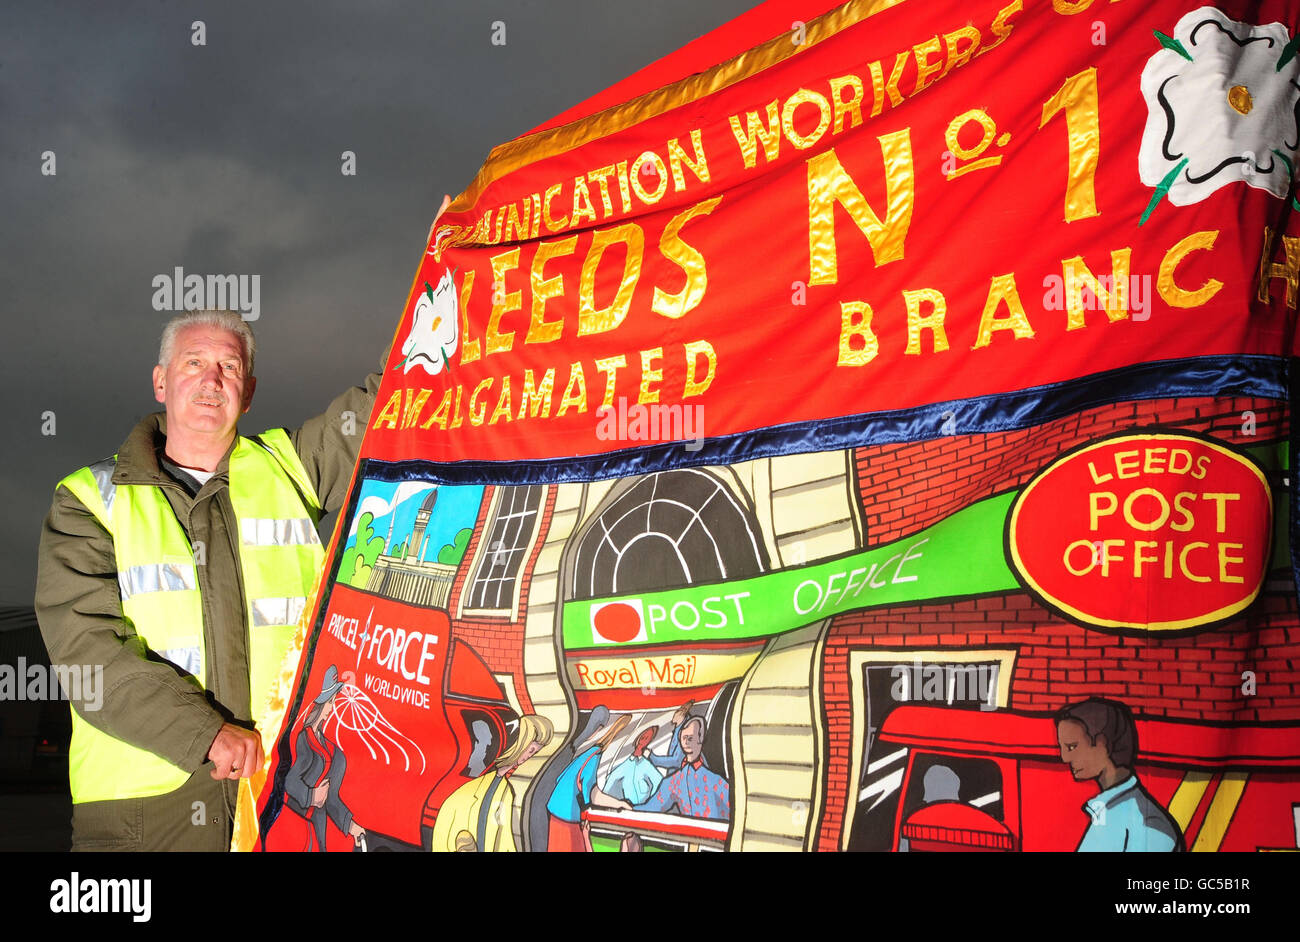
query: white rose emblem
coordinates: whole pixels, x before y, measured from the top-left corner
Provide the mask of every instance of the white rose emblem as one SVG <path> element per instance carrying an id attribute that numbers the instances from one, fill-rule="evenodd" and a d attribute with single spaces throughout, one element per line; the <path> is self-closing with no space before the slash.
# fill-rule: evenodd
<path id="1" fill-rule="evenodd" d="M 1300 60 L 1284 25 L 1276 22 L 1257 27 L 1230 19 L 1213 7 L 1202 7 L 1181 17 L 1171 36 L 1155 33 L 1164 48 L 1150 57 L 1141 75 L 1141 90 L 1149 111 L 1138 156 L 1141 182 L 1157 189 L 1142 219 L 1143 223 L 1164 196 L 1176 207 L 1198 203 L 1223 186 L 1239 180 L 1283 199 L 1290 189 L 1300 132 Z"/>
<path id="2" fill-rule="evenodd" d="M 458 342 L 458 303 L 451 271 L 446 269 L 436 288 L 425 282 L 425 291 L 417 299 L 414 309 L 412 327 L 401 348 L 404 359 L 399 365 L 406 374 L 417 365 L 434 376 L 450 365 L 449 358 L 456 350 Z"/>

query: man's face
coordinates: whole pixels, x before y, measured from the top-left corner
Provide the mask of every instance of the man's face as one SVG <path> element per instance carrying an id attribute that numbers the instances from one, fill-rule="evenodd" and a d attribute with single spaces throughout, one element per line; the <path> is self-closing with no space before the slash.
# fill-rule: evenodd
<path id="1" fill-rule="evenodd" d="M 702 751 L 702 738 L 700 734 L 701 727 L 698 722 L 691 722 L 682 727 L 680 738 L 680 744 L 688 762 L 693 762 L 698 759 Z"/>
<path id="2" fill-rule="evenodd" d="M 1070 766 L 1073 776 L 1078 781 L 1092 780 L 1099 777 L 1110 763 L 1107 744 L 1104 736 L 1099 735 L 1095 745 L 1091 742 L 1084 726 L 1079 722 L 1072 720 L 1064 720 L 1058 726 L 1058 741 L 1061 759 Z"/>
<path id="3" fill-rule="evenodd" d="M 256 379 L 246 375 L 242 346 L 237 335 L 221 328 L 193 325 L 178 332 L 171 363 L 154 367 L 153 379 L 156 401 L 165 404 L 169 434 L 176 428 L 220 438 L 233 435 L 239 416 L 249 409 Z"/>

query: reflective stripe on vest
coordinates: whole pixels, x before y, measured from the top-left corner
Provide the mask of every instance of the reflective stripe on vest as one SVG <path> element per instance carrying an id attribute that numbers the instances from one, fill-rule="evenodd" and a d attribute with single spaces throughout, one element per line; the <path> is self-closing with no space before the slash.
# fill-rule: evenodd
<path id="1" fill-rule="evenodd" d="M 245 592 L 252 717 L 265 737 L 275 735 L 262 714 L 284 658 L 291 653 L 296 626 L 321 569 L 324 552 L 313 525 L 320 511 L 319 501 L 285 431 L 276 429 L 253 439 L 239 438 L 229 461 L 229 496 L 238 522 L 240 570 Z M 114 458 L 78 471 L 61 482 L 90 509 L 113 537 L 124 620 L 133 627 L 141 644 L 188 675 L 199 688 L 205 684 L 206 656 L 199 570 L 205 554 L 196 556 L 165 495 L 158 486 L 113 484 Z M 123 743 L 90 725 L 73 710 L 73 741 L 68 755 L 73 803 L 151 796 L 170 792 L 185 782 L 190 774 L 148 751 Z"/>
<path id="2" fill-rule="evenodd" d="M 304 545 L 320 542 L 312 518 L 269 519 L 255 518 L 240 520 L 241 544 L 246 545 Z"/>
<path id="3" fill-rule="evenodd" d="M 197 589 L 194 568 L 181 563 L 161 563 L 133 566 L 119 572 L 118 579 L 121 596 L 124 601 L 137 595 L 153 592 L 166 591 L 183 591 Z"/>

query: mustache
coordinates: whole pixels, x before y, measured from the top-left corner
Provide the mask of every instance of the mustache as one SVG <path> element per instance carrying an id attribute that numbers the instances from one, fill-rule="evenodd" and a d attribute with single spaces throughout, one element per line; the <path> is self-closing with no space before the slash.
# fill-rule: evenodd
<path id="1" fill-rule="evenodd" d="M 213 401 L 220 405 L 225 405 L 229 398 L 222 393 L 213 390 L 211 391 L 200 391 L 191 397 L 191 402 L 198 402 L 204 400 Z"/>

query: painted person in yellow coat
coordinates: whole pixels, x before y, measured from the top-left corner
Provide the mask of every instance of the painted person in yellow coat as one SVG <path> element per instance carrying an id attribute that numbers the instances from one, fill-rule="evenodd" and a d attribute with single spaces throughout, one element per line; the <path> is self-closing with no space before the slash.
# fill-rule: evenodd
<path id="1" fill-rule="evenodd" d="M 438 853 L 471 850 L 487 852 L 513 852 L 517 850 L 512 829 L 512 821 L 516 795 L 509 780 L 514 771 L 548 743 L 553 736 L 553 727 L 549 720 L 537 715 L 527 714 L 520 717 L 517 737 L 494 763 L 492 770 L 463 785 L 450 795 L 439 810 L 432 832 L 430 849 Z"/>

